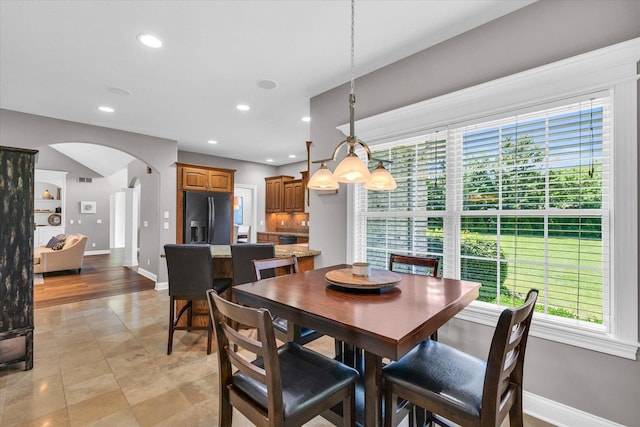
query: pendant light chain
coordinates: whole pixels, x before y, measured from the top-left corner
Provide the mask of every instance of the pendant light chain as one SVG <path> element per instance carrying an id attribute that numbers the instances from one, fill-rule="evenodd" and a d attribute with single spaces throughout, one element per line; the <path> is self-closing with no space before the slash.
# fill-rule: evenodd
<path id="1" fill-rule="evenodd" d="M 346 139 L 340 142 L 334 150 L 331 158 L 321 161 L 323 166 L 314 173 L 307 185 L 308 188 L 319 190 L 330 189 L 337 189 L 339 182 L 351 184 L 364 183 L 367 190 L 380 191 L 388 191 L 396 189 L 397 185 L 394 178 L 384 167 L 381 160 L 378 160 L 378 164 L 371 174 L 366 163 L 362 161 L 355 152 L 356 143 L 364 149 L 368 161 L 372 160 L 371 152 L 366 143 L 357 139 L 355 135 L 355 16 L 355 0 L 351 0 L 351 49 L 350 53 L 351 61 L 351 75 L 349 101 L 349 122 L 350 132 Z M 335 161 L 340 149 L 347 144 L 347 155 L 338 165 L 332 175 L 326 165 L 326 161 Z"/>
<path id="2" fill-rule="evenodd" d="M 351 57 L 351 64 L 350 62 L 351 69 L 351 73 L 350 92 L 352 96 L 354 95 L 355 81 L 354 65 L 355 47 L 354 49 L 355 39 L 354 35 L 355 31 L 354 19 L 355 13 L 355 0 L 351 0 L 351 49 L 350 53 Z"/>

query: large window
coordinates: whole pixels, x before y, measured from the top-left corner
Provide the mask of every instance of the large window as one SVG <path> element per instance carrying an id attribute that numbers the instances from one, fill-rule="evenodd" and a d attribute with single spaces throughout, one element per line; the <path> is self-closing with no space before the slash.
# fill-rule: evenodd
<path id="1" fill-rule="evenodd" d="M 382 268 L 387 264 L 390 253 L 397 253 L 439 257 L 444 270 L 464 279 L 482 283 L 479 300 L 506 306 L 520 305 L 531 287 L 540 289 L 538 310 L 547 314 L 608 326 L 609 300 L 608 260 L 605 256 L 609 242 L 607 195 L 611 189 L 608 185 L 610 130 L 610 111 L 608 97 L 591 96 L 585 100 L 523 115 L 458 127 L 376 147 L 372 157 L 391 160 L 390 170 L 398 182 L 398 189 L 388 193 L 357 190 L 357 214 L 364 237 L 360 246 L 368 262 Z"/>
<path id="2" fill-rule="evenodd" d="M 350 232 L 349 251 L 350 261 L 366 260 L 384 269 L 390 253 L 439 257 L 442 276 L 481 282 L 480 298 L 457 317 L 493 326 L 503 306 L 519 305 L 529 289 L 535 287 L 541 292 L 531 334 L 635 360 L 638 347 L 637 85 L 636 69 L 638 41 L 633 41 L 358 121 L 358 137 L 369 142 L 374 158 L 392 161 L 387 167 L 397 180 L 398 188 L 391 192 L 370 192 L 357 185 L 349 189 Z"/>

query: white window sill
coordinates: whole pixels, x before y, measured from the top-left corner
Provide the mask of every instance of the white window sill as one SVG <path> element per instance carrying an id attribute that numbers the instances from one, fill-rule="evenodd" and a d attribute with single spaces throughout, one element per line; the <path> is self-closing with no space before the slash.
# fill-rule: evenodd
<path id="1" fill-rule="evenodd" d="M 640 343 L 622 340 L 609 333 L 598 329 L 598 325 L 594 325 L 594 329 L 588 330 L 584 328 L 584 324 L 568 319 L 544 319 L 534 313 L 530 332 L 531 336 L 561 343 L 633 360 L 637 360 L 637 353 Z M 458 319 L 495 327 L 500 314 L 504 308 L 493 304 L 475 301 L 455 317 Z"/>

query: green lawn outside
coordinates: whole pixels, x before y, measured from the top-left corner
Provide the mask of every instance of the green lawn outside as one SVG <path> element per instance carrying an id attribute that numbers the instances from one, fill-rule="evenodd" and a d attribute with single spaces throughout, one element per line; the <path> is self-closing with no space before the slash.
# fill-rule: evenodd
<path id="1" fill-rule="evenodd" d="M 544 260 L 544 241 L 543 237 L 505 235 L 501 237 L 500 245 L 508 264 L 508 272 L 504 285 L 516 298 L 510 299 L 501 298 L 500 305 L 516 306 L 522 303 L 522 299 L 530 288 L 536 288 L 540 291 L 538 311 L 544 311 L 545 298 L 548 305 L 547 310 L 551 314 L 598 323 L 602 323 L 603 303 L 602 280 L 602 248 L 601 241 L 563 237 L 552 237 L 548 239 L 549 245 L 548 249 L 549 263 L 548 276 L 545 281 L 544 269 L 539 260 Z M 496 235 L 481 235 L 481 241 L 496 241 Z"/>

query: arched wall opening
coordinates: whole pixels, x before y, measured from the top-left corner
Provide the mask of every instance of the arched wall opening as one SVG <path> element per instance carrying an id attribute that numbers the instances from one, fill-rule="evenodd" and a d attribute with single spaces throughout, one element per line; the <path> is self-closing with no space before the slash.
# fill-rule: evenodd
<path id="1" fill-rule="evenodd" d="M 139 160 L 134 162 L 136 171 L 127 170 L 126 175 L 135 176 L 141 180 L 141 213 L 149 212 L 148 227 L 140 227 L 140 258 L 148 276 L 156 282 L 156 288 L 166 287 L 167 276 L 165 263 L 159 261 L 165 243 L 174 243 L 176 239 L 175 224 L 175 202 L 177 147 L 176 141 L 84 124 L 0 109 L 0 138 L 5 146 L 39 149 L 37 169 L 64 170 L 72 165 L 78 169 L 78 174 L 96 175 L 88 168 L 84 168 L 60 153 L 54 154 L 49 145 L 66 142 L 79 142 L 104 146 L 125 152 Z M 97 192 L 85 187 L 84 197 L 97 197 Z M 105 235 L 103 247 L 109 248 L 109 231 Z M 109 203 L 106 199 L 103 210 L 105 218 L 109 211 Z M 127 178 L 119 189 L 128 188 Z M 101 221 L 108 228 L 109 221 Z M 97 215 L 91 220 L 97 224 Z M 75 209 L 70 204 L 67 209 Z M 143 204 L 146 196 L 148 203 Z"/>

